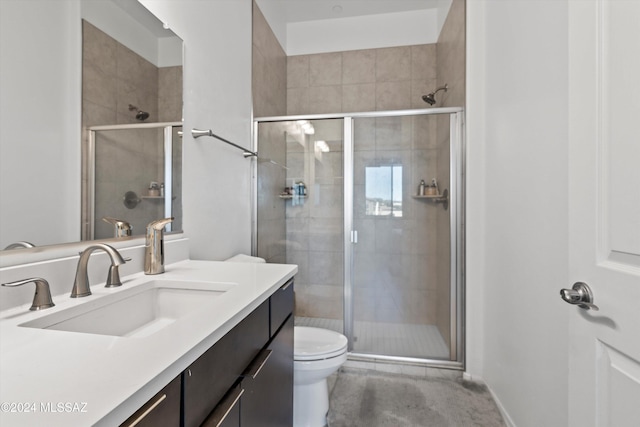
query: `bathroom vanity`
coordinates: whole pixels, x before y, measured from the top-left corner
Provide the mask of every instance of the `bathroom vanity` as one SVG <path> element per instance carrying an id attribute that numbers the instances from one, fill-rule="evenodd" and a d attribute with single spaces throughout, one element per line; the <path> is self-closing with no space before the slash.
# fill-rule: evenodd
<path id="1" fill-rule="evenodd" d="M 26 305 L 0 312 L 0 333 L 2 337 L 2 383 L 0 401 L 13 404 L 0 412 L 0 425 L 96 426 L 133 425 L 141 426 L 258 425 L 291 425 L 293 410 L 293 279 L 298 267 L 291 265 L 237 263 L 187 260 L 167 265 L 165 274 L 149 276 L 139 273 L 124 277 L 120 288 L 105 288 L 99 283 L 92 286 L 93 296 L 72 299 L 65 295 L 54 295 L 55 308 L 30 313 Z M 142 321 L 140 313 L 148 310 L 151 316 Z"/>

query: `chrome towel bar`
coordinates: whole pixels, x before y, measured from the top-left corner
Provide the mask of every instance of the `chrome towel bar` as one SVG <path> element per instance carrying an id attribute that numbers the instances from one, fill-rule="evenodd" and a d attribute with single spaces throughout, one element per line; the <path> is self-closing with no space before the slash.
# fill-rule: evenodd
<path id="1" fill-rule="evenodd" d="M 208 130 L 192 129 L 191 133 L 194 139 L 204 136 L 207 136 L 215 138 L 243 151 L 244 158 L 251 157 L 257 157 L 258 153 L 247 149 L 215 134 L 210 129 Z"/>

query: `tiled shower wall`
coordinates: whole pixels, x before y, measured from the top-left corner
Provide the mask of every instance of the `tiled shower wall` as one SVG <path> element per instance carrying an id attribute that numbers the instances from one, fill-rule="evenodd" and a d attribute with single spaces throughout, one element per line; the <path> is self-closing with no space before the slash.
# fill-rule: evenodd
<path id="1" fill-rule="evenodd" d="M 436 323 L 439 315 L 449 309 L 449 281 L 437 272 L 449 270 L 448 223 L 438 222 L 445 210 L 412 197 L 420 180 L 437 177 L 442 188 L 448 188 L 448 147 L 438 146 L 436 119 L 432 117 L 361 119 L 356 121 L 355 208 L 354 216 L 360 240 L 356 248 L 356 315 L 357 319 L 395 322 Z M 420 98 L 424 94 L 433 91 L 441 81 L 439 73 L 446 72 L 437 60 L 462 54 L 462 71 L 457 69 L 451 76 L 462 74 L 464 84 L 464 48 L 449 43 L 447 33 L 464 32 L 464 26 L 448 18 L 439 44 L 408 46 L 288 57 L 286 77 L 286 115 L 424 108 L 430 107 Z M 305 180 L 310 196 L 301 205 L 286 200 L 286 261 L 300 265 L 296 285 L 296 314 L 300 316 L 342 318 L 342 168 L 342 137 L 332 136 L 340 126 L 333 121 L 316 122 L 316 134 L 308 137 L 307 147 L 291 137 L 287 139 L 286 161 L 289 168 L 285 186 L 298 179 Z M 364 206 L 364 169 L 367 165 L 403 164 L 403 218 L 374 218 L 366 216 L 360 206 Z M 256 61 L 256 41 L 254 35 L 254 110 L 265 111 L 264 88 L 255 90 L 257 74 L 265 80 L 273 78 L 262 60 Z M 464 86 L 453 89 L 460 79 L 451 78 L 448 105 L 463 106 Z M 319 139 L 327 140 L 332 149 L 320 160 L 314 158 L 312 142 Z M 275 133 L 281 141 L 285 139 L 284 128 Z M 459 61 L 446 59 L 445 63 L 458 67 Z M 263 245 L 278 246 L 277 241 L 262 241 Z M 448 340 L 448 331 L 443 321 L 442 333 Z M 454 0 L 452 11 L 457 9 L 462 1 Z M 259 115 L 280 115 L 282 112 L 267 112 Z M 302 166 L 312 164 L 314 169 L 301 170 Z M 446 249 L 436 248 L 445 239 Z M 445 152 L 447 157 L 440 162 L 440 154 Z M 272 190 L 283 190 L 276 184 Z M 437 100 L 443 100 L 441 91 Z"/>
<path id="2" fill-rule="evenodd" d="M 415 108 L 423 108 L 428 105 L 421 100 L 421 95 L 430 92 L 436 84 L 436 44 L 422 45 L 292 56 L 287 59 L 287 114 L 309 114 L 389 110 Z"/>
<path id="3" fill-rule="evenodd" d="M 258 162 L 257 196 L 258 200 L 257 220 L 258 224 L 257 255 L 264 258 L 269 262 L 280 263 L 286 262 L 286 250 L 285 203 L 277 196 L 284 188 L 286 176 L 284 168 L 263 159 L 270 159 L 281 165 L 286 165 L 286 145 L 284 125 L 275 123 L 261 125 L 260 132 L 260 143 L 258 149 L 261 158 Z M 286 56 L 284 52 L 260 10 L 254 2 L 253 7 L 253 47 L 252 51 L 253 65 L 252 87 L 254 103 L 254 117 L 286 115 Z"/>
<path id="4" fill-rule="evenodd" d="M 87 21 L 83 21 L 83 145 L 82 149 L 83 163 L 83 177 L 82 181 L 83 195 L 83 238 L 89 235 L 88 223 L 89 207 L 87 164 L 88 160 L 87 144 L 88 135 L 86 130 L 88 126 L 139 123 L 135 118 L 135 112 L 128 109 L 129 103 L 150 114 L 146 122 L 182 121 L 182 66 L 158 68 Z M 105 147 L 99 155 L 104 156 L 99 163 L 108 169 L 96 171 L 97 182 L 112 200 L 97 200 L 96 205 L 101 215 L 118 216 L 127 221 L 138 224 L 133 230 L 133 234 L 144 234 L 144 225 L 150 221 L 164 216 L 161 202 L 144 200 L 135 209 L 121 209 L 124 192 L 132 190 L 140 196 L 144 195 L 151 181 L 163 182 L 163 174 L 156 164 L 162 164 L 163 153 L 162 132 L 151 131 L 143 132 L 138 131 L 135 142 L 128 145 L 123 141 L 118 144 L 121 149 L 115 149 L 116 134 L 111 134 L 112 147 Z M 112 237 L 112 227 L 97 218 L 96 225 L 96 238 Z M 174 185 L 174 194 L 180 195 L 181 175 L 177 173 Z M 114 167 L 126 172 L 113 174 Z M 178 206 L 181 201 L 177 198 L 174 202 Z M 173 213 L 180 214 L 181 206 Z"/>
<path id="5" fill-rule="evenodd" d="M 428 181 L 436 176 L 435 121 L 428 117 L 391 117 L 374 119 L 355 119 L 354 224 L 359 240 L 355 246 L 354 283 L 354 316 L 357 320 L 412 323 L 434 323 L 436 318 L 435 234 L 435 206 L 412 198 L 421 179 Z M 287 112 L 293 114 L 394 110 L 429 107 L 420 97 L 436 86 L 436 44 L 430 44 L 288 57 Z M 343 259 L 342 234 L 342 176 L 334 176 L 335 187 L 331 191 L 340 196 L 331 204 L 337 208 L 331 217 L 307 218 L 311 242 L 321 236 L 334 244 L 330 246 L 309 245 L 309 249 L 287 252 L 287 261 L 297 263 L 308 276 L 301 275 L 297 283 L 297 315 L 309 317 L 342 318 L 342 287 Z M 402 218 L 376 217 L 365 214 L 365 167 L 381 165 L 403 165 L 403 214 Z M 290 229 L 300 230 L 304 226 L 298 216 L 290 213 L 297 208 L 287 204 L 287 232 L 290 240 Z M 325 139 L 324 135 L 315 132 L 314 139 Z M 310 211 L 313 216 L 314 197 L 312 193 Z M 343 171 L 333 166 L 334 171 Z"/>

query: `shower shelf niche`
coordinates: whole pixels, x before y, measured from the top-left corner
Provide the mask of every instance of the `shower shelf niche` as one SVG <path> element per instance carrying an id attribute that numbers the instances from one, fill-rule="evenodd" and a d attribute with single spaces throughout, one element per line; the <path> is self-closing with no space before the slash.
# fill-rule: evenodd
<path id="1" fill-rule="evenodd" d="M 442 194 L 432 195 L 412 195 L 412 198 L 417 199 L 429 201 L 435 203 L 442 203 L 445 210 L 449 209 L 448 208 L 449 198 L 449 194 L 447 189 L 445 189 Z"/>

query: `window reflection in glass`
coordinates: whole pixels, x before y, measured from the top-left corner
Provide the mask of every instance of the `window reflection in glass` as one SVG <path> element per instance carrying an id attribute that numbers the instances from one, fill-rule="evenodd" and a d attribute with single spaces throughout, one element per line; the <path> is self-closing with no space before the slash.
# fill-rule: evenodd
<path id="1" fill-rule="evenodd" d="M 382 165 L 384 166 L 365 167 L 365 189 L 366 207 L 365 211 L 366 215 L 377 216 L 383 216 L 402 217 L 402 165 Z"/>

